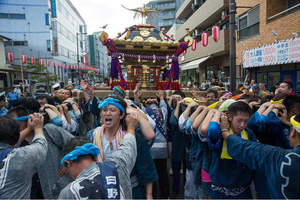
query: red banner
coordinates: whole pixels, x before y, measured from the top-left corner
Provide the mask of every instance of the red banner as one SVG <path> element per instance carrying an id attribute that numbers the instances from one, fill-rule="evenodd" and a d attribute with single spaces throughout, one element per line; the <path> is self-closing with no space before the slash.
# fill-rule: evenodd
<path id="1" fill-rule="evenodd" d="M 31 57 L 31 64 L 36 64 L 36 60 L 35 57 Z"/>
<path id="2" fill-rule="evenodd" d="M 44 66 L 44 59 L 40 59 L 40 65 Z"/>
<path id="3" fill-rule="evenodd" d="M 9 62 L 13 62 L 13 53 L 12 52 L 8 52 L 8 58 Z"/>
<path id="4" fill-rule="evenodd" d="M 26 64 L 26 55 L 22 55 L 22 63 L 25 64 Z"/>

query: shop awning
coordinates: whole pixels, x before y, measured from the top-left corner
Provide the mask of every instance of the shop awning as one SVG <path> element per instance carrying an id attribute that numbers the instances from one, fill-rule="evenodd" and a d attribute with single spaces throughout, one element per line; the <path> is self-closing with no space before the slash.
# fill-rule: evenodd
<path id="1" fill-rule="evenodd" d="M 206 56 L 208 57 L 204 57 L 193 61 L 191 61 L 187 63 L 181 64 L 180 67 L 181 70 L 185 70 L 194 69 L 198 68 L 199 64 L 203 63 L 205 61 L 210 58 L 210 56 Z"/>

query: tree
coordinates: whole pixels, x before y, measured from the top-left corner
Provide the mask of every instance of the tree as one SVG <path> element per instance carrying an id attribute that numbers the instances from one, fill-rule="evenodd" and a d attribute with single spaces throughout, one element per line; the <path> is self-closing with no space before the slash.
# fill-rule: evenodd
<path id="1" fill-rule="evenodd" d="M 58 81 L 58 77 L 56 74 L 52 74 L 48 71 L 47 67 L 44 66 L 38 63 L 36 64 L 31 64 L 24 66 L 32 75 L 31 74 L 31 79 L 36 81 L 40 83 L 46 83 L 47 89 L 49 92 L 50 90 L 50 82 L 54 82 Z"/>
<path id="2" fill-rule="evenodd" d="M 95 81 L 96 77 L 96 73 L 93 71 L 88 71 L 87 75 L 89 79 L 90 80 L 91 80 Z"/>

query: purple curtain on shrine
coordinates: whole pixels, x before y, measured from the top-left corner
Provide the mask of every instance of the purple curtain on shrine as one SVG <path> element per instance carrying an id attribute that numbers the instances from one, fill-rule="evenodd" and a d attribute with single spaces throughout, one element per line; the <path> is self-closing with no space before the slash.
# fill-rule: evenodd
<path id="1" fill-rule="evenodd" d="M 177 58 L 173 58 L 172 61 L 171 73 L 173 74 L 173 80 L 179 80 L 179 65 L 178 60 Z"/>
<path id="2" fill-rule="evenodd" d="M 119 62 L 118 57 L 112 57 L 111 64 L 110 77 L 113 79 L 118 79 L 118 65 L 120 65 Z"/>

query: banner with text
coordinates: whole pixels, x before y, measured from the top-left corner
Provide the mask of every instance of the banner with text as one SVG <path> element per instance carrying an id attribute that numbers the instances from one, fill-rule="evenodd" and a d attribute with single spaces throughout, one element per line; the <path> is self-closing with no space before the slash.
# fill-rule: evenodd
<path id="1" fill-rule="evenodd" d="M 280 41 L 270 44 L 266 45 L 256 48 L 247 50 L 243 52 L 243 68 L 256 67 L 274 65 L 300 62 L 300 37 L 296 37 L 298 38 L 293 38 L 286 40 Z"/>

